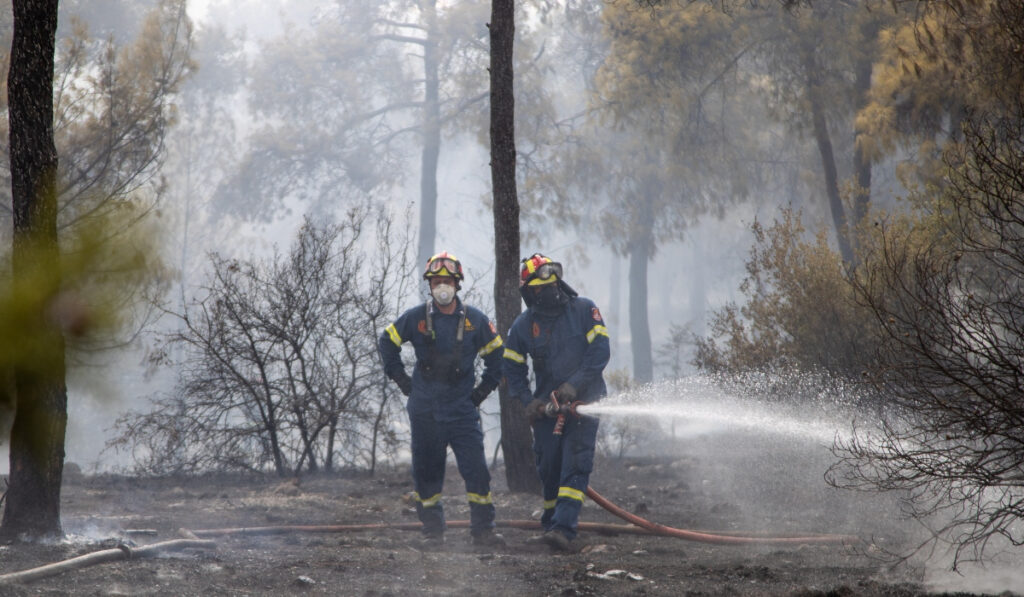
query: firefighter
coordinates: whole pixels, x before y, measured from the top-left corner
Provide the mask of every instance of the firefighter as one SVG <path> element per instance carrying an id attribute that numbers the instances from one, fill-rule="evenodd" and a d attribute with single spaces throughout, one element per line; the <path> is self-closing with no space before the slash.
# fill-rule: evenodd
<path id="1" fill-rule="evenodd" d="M 412 473 L 414 481 L 416 509 L 423 526 L 422 545 L 436 548 L 444 543 L 445 519 L 441 499 L 448 445 L 453 449 L 459 471 L 465 482 L 470 511 L 472 540 L 475 545 L 493 546 L 505 543 L 494 531 L 495 510 L 490 491 L 490 476 L 486 463 L 480 417 L 477 408 L 499 383 L 503 342 L 494 325 L 481 311 L 462 302 L 457 295 L 464 277 L 461 262 L 448 252 L 442 252 L 428 259 L 423 276 L 429 283 L 430 299 L 406 311 L 381 334 L 378 345 L 386 374 L 408 398 L 407 407 L 411 428 Z M 408 375 L 401 358 L 401 345 L 409 341 L 414 348 L 416 361 L 412 376 Z M 474 362 L 478 354 L 486 365 L 479 384 L 475 386 Z"/>
<path id="2" fill-rule="evenodd" d="M 562 265 L 541 254 L 535 254 L 521 262 L 520 291 L 527 308 L 513 323 L 507 335 L 503 363 L 503 370 L 510 392 L 524 404 L 533 430 L 537 469 L 543 486 L 544 509 L 542 518 L 543 534 L 530 540 L 545 543 L 557 550 L 570 552 L 572 540 L 577 536 L 578 519 L 592 468 L 599 420 L 594 417 L 567 417 L 560 435 L 555 433 L 556 420 L 546 407 L 551 403 L 552 392 L 560 404 L 595 402 L 607 393 L 602 373 L 610 358 L 610 346 L 608 332 L 599 310 L 591 300 L 580 296 L 563 280 Z M 526 356 L 531 358 L 536 385 L 534 391 L 530 392 Z"/>

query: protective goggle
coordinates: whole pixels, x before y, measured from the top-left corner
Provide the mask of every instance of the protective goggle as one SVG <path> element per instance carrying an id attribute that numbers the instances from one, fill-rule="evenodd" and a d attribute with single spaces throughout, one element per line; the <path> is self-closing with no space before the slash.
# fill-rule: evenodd
<path id="1" fill-rule="evenodd" d="M 440 275 L 441 270 L 446 270 L 447 275 L 453 276 L 457 276 L 461 275 L 461 268 L 457 261 L 447 258 L 440 258 L 432 260 L 428 265 L 428 274 L 433 275 Z"/>
<path id="2" fill-rule="evenodd" d="M 531 274 L 524 278 L 523 283 L 529 285 L 538 285 L 548 283 L 553 277 L 557 279 L 562 279 L 563 270 L 561 264 L 556 262 L 549 262 L 541 265 Z"/>

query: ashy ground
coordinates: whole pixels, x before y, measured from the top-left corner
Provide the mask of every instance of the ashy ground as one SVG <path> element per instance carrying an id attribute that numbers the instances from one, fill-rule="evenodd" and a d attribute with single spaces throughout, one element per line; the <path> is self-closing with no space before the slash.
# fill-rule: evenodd
<path id="1" fill-rule="evenodd" d="M 827 450 L 764 438 L 717 435 L 679 439 L 672 449 L 641 457 L 599 458 L 590 484 L 611 501 L 652 521 L 680 528 L 751 534 L 850 534 L 860 538 L 855 544 L 717 545 L 646 535 L 583 533 L 571 554 L 555 554 L 525 542 L 535 531 L 503 527 L 506 547 L 481 550 L 472 546 L 465 528 L 450 528 L 443 549 L 429 550 L 416 545 L 417 532 L 378 527 L 344 532 L 297 531 L 270 535 L 234 534 L 215 537 L 215 549 L 189 549 L 159 557 L 117 561 L 66 572 L 29 583 L 0 585 L 0 595 L 445 595 L 520 596 L 524 595 L 881 596 L 1024 594 L 1013 568 L 990 568 L 981 575 L 960 577 L 946 573 L 947 561 L 912 562 L 894 566 L 874 556 L 909 544 L 913 527 L 900 520 L 888 498 L 834 491 L 822 482 Z M 68 539 L 58 545 L 0 545 L 0 573 L 8 573 L 115 547 L 119 540 L 141 545 L 180 538 L 182 531 L 262 526 L 415 523 L 415 514 L 406 497 L 412 488 L 407 469 L 366 477 L 322 476 L 297 479 L 218 477 L 195 479 L 140 479 L 106 476 L 69 476 L 64 492 L 63 517 Z M 540 501 L 536 496 L 507 493 L 501 469 L 495 471 L 494 492 L 499 520 L 537 520 Z M 461 480 L 453 467 L 448 474 L 444 496 L 449 520 L 468 519 Z M 588 522 L 618 524 L 624 522 L 588 500 L 581 519 Z"/>

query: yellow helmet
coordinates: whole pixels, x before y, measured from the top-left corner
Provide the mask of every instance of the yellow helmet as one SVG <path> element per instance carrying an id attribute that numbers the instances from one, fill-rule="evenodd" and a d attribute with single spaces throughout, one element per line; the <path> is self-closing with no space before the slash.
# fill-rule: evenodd
<path id="1" fill-rule="evenodd" d="M 428 259 L 423 276 L 424 279 L 440 276 L 449 276 L 455 278 L 458 282 L 464 279 L 461 263 L 458 258 L 446 251 L 442 251 Z"/>

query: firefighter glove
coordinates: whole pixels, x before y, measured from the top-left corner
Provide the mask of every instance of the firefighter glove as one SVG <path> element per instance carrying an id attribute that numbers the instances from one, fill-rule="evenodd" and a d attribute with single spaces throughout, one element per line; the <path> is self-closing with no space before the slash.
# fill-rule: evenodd
<path id="1" fill-rule="evenodd" d="M 482 402 L 487 398 L 491 391 L 491 390 L 485 387 L 481 384 L 474 388 L 472 392 L 470 397 L 472 402 L 474 406 L 479 407 Z"/>
<path id="2" fill-rule="evenodd" d="M 533 424 L 545 416 L 545 408 L 547 403 L 545 401 L 535 398 L 525 408 L 526 415 L 530 424 Z"/>
<path id="3" fill-rule="evenodd" d="M 555 393 L 560 404 L 570 404 L 576 400 L 576 389 L 572 384 L 565 382 L 560 385 L 555 392 Z"/>

